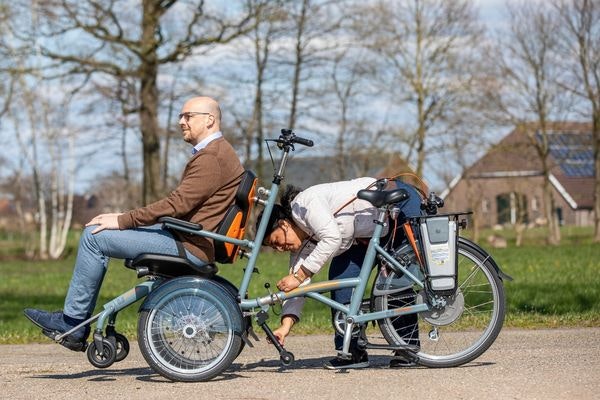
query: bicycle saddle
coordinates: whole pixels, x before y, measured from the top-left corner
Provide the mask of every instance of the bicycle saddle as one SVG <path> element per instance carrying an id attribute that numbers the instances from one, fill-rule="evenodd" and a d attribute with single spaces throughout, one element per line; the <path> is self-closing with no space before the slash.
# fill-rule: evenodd
<path id="1" fill-rule="evenodd" d="M 407 199 L 409 196 L 408 192 L 404 189 L 400 188 L 401 189 L 388 190 L 384 191 L 374 190 L 369 190 L 365 189 L 361 190 L 357 193 L 357 198 L 368 201 L 376 207 L 380 207 L 384 205 L 396 203 Z"/>

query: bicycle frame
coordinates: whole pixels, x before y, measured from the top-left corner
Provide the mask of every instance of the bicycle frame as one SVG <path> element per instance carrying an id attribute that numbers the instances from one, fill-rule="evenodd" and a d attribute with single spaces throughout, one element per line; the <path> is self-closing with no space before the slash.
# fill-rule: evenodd
<path id="1" fill-rule="evenodd" d="M 348 356 L 351 337 L 354 325 L 376 320 L 425 311 L 429 309 L 428 304 L 417 304 L 387 311 L 360 313 L 360 307 L 375 260 L 378 255 L 383 258 L 397 271 L 402 273 L 420 287 L 424 287 L 423 283 L 405 268 L 380 245 L 380 240 L 388 216 L 387 205 L 379 208 L 375 229 L 371 239 L 358 277 L 326 281 L 304 285 L 288 292 L 281 291 L 267 296 L 250 299 L 244 298 L 249 286 L 267 227 L 268 221 L 274 206 L 290 151 L 293 146 L 283 146 L 283 153 L 278 170 L 275 174 L 269 191 L 261 187 L 258 192 L 268 196 L 266 201 L 255 199 L 264 205 L 263 217 L 257 229 L 254 240 L 232 238 L 209 231 L 192 229 L 167 222 L 163 223 L 166 227 L 236 245 L 250 250 L 250 254 L 238 292 L 238 301 L 242 312 L 260 308 L 265 311 L 273 304 L 292 298 L 304 296 L 320 302 L 346 315 L 346 325 L 342 353 Z M 164 282 L 166 278 L 152 277 L 114 299 L 103 306 L 104 310 L 71 330 L 59 336 L 55 340 L 59 341 L 83 326 L 98 320 L 94 334 L 94 340 L 98 342 L 97 347 L 101 348 L 102 333 L 107 321 L 109 326 L 114 325 L 117 313 L 137 301 L 147 296 Z M 349 306 L 337 302 L 322 294 L 339 288 L 354 288 Z"/>

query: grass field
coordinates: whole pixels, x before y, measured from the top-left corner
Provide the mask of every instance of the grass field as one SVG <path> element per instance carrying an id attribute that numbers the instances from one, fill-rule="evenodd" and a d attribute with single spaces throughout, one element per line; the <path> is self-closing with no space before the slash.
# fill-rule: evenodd
<path id="1" fill-rule="evenodd" d="M 527 328 L 587 326 L 600 326 L 600 245 L 590 243 L 590 230 L 564 229 L 562 246 L 552 247 L 543 245 L 543 232 L 533 231 L 527 233 L 524 247 L 517 248 L 513 246 L 513 239 L 508 233 L 509 247 L 505 249 L 488 249 L 504 271 L 513 277 L 514 281 L 505 283 L 508 308 L 505 326 Z M 33 307 L 54 310 L 61 309 L 71 275 L 74 261 L 74 250 L 66 259 L 58 261 L 23 261 L 14 257 L 14 249 L 9 251 L 7 242 L 0 241 L 0 301 L 0 343 L 20 343 L 45 340 L 38 330 L 22 314 L 22 308 Z M 287 255 L 272 253 L 263 253 L 259 258 L 257 267 L 261 273 L 254 275 L 249 291 L 251 297 L 267 294 L 263 284 L 269 282 L 273 288 L 278 279 L 287 272 Z M 111 261 L 98 302 L 101 305 L 134 286 L 138 281 L 134 272 L 123 267 L 122 261 Z M 302 322 L 297 326 L 296 333 L 326 332 L 330 331 L 329 310 L 315 301 L 307 300 Z M 136 337 L 137 314 L 137 304 L 121 312 L 117 321 L 117 330 L 132 338 Z M 237 285 L 241 280 L 244 262 L 220 266 L 220 274 Z M 271 312 L 272 327 L 276 327 L 278 317 Z M 315 280 L 325 279 L 327 273 L 323 272 Z M 281 307 L 274 307 L 272 311 L 278 312 Z"/>

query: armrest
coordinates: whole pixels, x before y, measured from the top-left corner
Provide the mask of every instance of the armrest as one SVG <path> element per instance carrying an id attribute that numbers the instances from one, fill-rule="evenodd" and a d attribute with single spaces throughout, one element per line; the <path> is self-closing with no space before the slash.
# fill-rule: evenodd
<path id="1" fill-rule="evenodd" d="M 167 216 L 158 218 L 158 222 L 165 224 L 172 228 L 176 229 L 179 228 L 183 228 L 195 230 L 202 230 L 203 228 L 201 224 L 194 223 L 186 221 L 171 217 L 165 217 Z"/>

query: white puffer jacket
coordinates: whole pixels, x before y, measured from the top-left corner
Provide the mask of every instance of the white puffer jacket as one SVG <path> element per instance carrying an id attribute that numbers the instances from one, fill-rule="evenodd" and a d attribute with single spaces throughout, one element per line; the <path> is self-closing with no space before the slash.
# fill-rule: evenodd
<path id="1" fill-rule="evenodd" d="M 293 200 L 291 204 L 293 221 L 311 237 L 304 242 L 299 252 L 290 254 L 290 272 L 296 272 L 302 265 L 314 274 L 318 273 L 331 258 L 342 253 L 350 248 L 357 238 L 370 238 L 374 232 L 375 226 L 374 221 L 377 216 L 377 209 L 371 204 L 364 200 L 356 199 L 341 210 L 338 210 L 356 195 L 359 190 L 365 189 L 374 182 L 375 178 L 365 177 L 347 181 L 343 181 L 316 185 L 308 188 L 299 193 Z M 285 301 L 283 307 L 283 315 L 290 314 L 299 317 L 304 302 L 304 298 L 296 298 Z M 383 234 L 387 233 L 387 225 Z M 304 284 L 310 283 L 308 279 Z"/>

